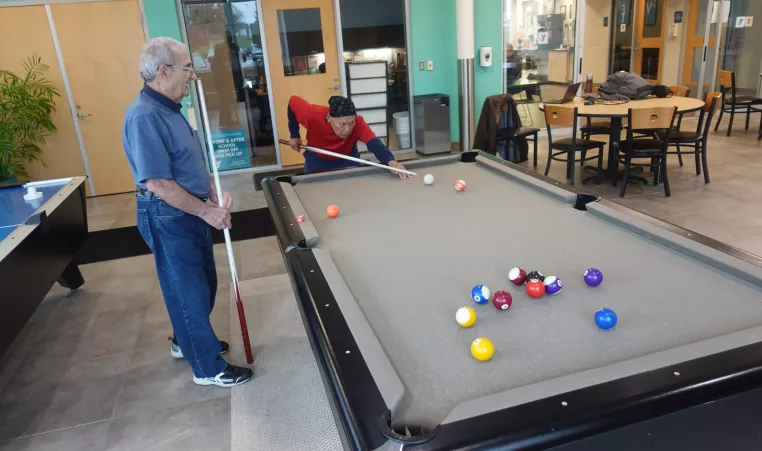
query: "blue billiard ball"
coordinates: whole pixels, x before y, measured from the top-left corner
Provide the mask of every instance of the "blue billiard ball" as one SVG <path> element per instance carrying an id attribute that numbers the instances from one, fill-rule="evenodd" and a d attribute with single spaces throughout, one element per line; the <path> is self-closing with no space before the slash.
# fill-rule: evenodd
<path id="1" fill-rule="evenodd" d="M 544 282 L 545 286 L 545 292 L 550 295 L 555 295 L 559 293 L 562 288 L 562 284 L 561 280 L 554 276 L 550 276 L 545 278 Z"/>
<path id="2" fill-rule="evenodd" d="M 484 304 L 488 302 L 490 297 L 490 291 L 487 286 L 481 285 L 477 285 L 472 288 L 471 297 L 473 301 L 479 304 Z"/>
<path id="3" fill-rule="evenodd" d="M 607 308 L 602 308 L 595 312 L 595 321 L 598 327 L 602 329 L 607 330 L 613 328 L 617 323 L 617 317 L 616 313 L 612 310 Z"/>
<path id="4" fill-rule="evenodd" d="M 603 276 L 600 270 L 593 268 L 589 268 L 591 269 L 586 270 L 584 274 L 584 279 L 587 284 L 592 287 L 596 287 L 600 285 L 603 280 Z"/>

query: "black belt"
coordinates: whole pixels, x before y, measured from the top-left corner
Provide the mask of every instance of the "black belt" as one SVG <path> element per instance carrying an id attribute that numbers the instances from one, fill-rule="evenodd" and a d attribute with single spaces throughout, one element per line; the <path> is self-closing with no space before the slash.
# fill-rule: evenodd
<path id="1" fill-rule="evenodd" d="M 160 199 L 161 198 L 151 191 L 145 188 L 138 186 L 136 186 L 136 194 L 140 195 L 141 196 L 149 198 L 149 199 L 154 198 Z M 195 197 L 203 202 L 207 202 L 209 199 L 209 195 L 208 195 L 204 197 L 193 196 Z"/>

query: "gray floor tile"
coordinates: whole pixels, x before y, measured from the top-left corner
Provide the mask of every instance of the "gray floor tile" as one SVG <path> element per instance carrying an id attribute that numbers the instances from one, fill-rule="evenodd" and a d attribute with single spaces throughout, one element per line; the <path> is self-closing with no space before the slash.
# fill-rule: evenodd
<path id="1" fill-rule="evenodd" d="M 0 451 L 101 451 L 105 449 L 109 424 L 108 420 L 60 430 L 18 439 L 0 444 Z"/>
<path id="2" fill-rule="evenodd" d="M 49 406 L 42 421 L 37 428 L 38 433 L 109 419 L 111 416 L 128 369 L 131 353 L 122 354 L 79 362 L 71 367 L 63 376 L 51 399 Z"/>
<path id="3" fill-rule="evenodd" d="M 0 441 L 5 440 L 14 439 L 19 437 L 36 433 L 38 428 L 42 422 L 46 412 L 50 405 L 50 394 L 40 394 L 32 398 L 23 401 L 5 402 L 0 402 Z"/>
<path id="4" fill-rule="evenodd" d="M 152 411 L 219 397 L 230 396 L 230 390 L 217 387 L 208 387 L 196 385 L 192 380 L 192 372 L 190 367 L 184 359 L 174 359 L 169 353 L 169 344 L 135 351 L 114 412 L 114 418 Z"/>
<path id="5" fill-rule="evenodd" d="M 246 280 L 286 273 L 286 269 L 276 237 L 267 237 L 240 242 L 241 252 L 241 260 L 239 274 L 239 280 Z"/>
<path id="6" fill-rule="evenodd" d="M 229 451 L 231 446 L 230 397 L 224 397 L 149 413 L 130 416 L 112 420 L 108 436 L 108 444 L 107 451 Z"/>
<path id="7" fill-rule="evenodd" d="M 133 350 L 146 312 L 147 306 L 123 311 L 110 311 L 99 313 L 88 332 L 84 336 L 81 341 L 75 357 L 78 360 L 82 360 L 121 353 Z"/>
<path id="8" fill-rule="evenodd" d="M 164 303 L 151 303 L 147 308 L 135 346 L 136 349 L 161 345 L 169 346 L 169 341 L 173 335 L 173 329 Z"/>

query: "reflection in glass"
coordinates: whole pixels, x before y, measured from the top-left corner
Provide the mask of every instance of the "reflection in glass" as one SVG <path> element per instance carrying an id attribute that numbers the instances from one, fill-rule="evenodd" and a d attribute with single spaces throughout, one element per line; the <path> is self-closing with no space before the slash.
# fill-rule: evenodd
<path id="1" fill-rule="evenodd" d="M 212 139 L 221 171 L 277 164 L 269 99 L 268 83 L 265 70 L 262 41 L 259 29 L 259 17 L 256 1 L 200 3 L 196 0 L 183 0 L 183 12 L 193 64 L 197 74 L 203 82 L 212 136 L 206 139 Z"/>
<path id="2" fill-rule="evenodd" d="M 392 150 L 411 147 L 411 131 L 409 113 L 409 94 L 407 58 L 406 52 L 404 0 L 339 0 L 342 26 L 343 58 L 346 68 L 348 94 L 358 107 L 358 114 L 362 115 L 376 135 Z M 379 65 L 365 65 L 371 62 L 385 63 L 386 68 Z"/>
<path id="3" fill-rule="evenodd" d="M 321 73 L 325 73 L 325 59 L 320 12 L 320 8 L 310 8 L 306 9 L 277 10 L 282 55 L 284 66 L 283 70 L 286 76 L 304 75 Z"/>
<path id="4" fill-rule="evenodd" d="M 658 76 L 659 65 L 660 49 L 658 48 L 642 48 L 642 58 L 641 77 L 647 80 L 656 80 Z"/>
<path id="5" fill-rule="evenodd" d="M 506 80 L 506 92 L 515 97 L 522 125 L 544 127 L 544 117 L 537 105 L 544 98 L 562 97 L 568 85 L 572 83 L 574 74 L 576 19 L 576 0 L 549 2 L 543 0 L 504 0 L 503 28 L 505 45 L 502 57 L 503 72 Z"/>

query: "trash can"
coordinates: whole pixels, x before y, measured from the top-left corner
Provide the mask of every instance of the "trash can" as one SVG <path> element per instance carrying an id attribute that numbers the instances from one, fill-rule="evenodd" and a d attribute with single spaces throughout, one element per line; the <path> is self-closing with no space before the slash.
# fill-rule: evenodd
<path id="1" fill-rule="evenodd" d="M 411 147 L 411 140 L 409 115 L 409 111 L 401 111 L 393 114 L 395 130 L 399 140 L 400 149 L 407 149 Z"/>
<path id="2" fill-rule="evenodd" d="M 422 155 L 442 154 L 451 152 L 450 105 L 449 96 L 441 93 L 414 96 L 413 109 L 415 120 L 415 138 L 416 152 Z"/>

